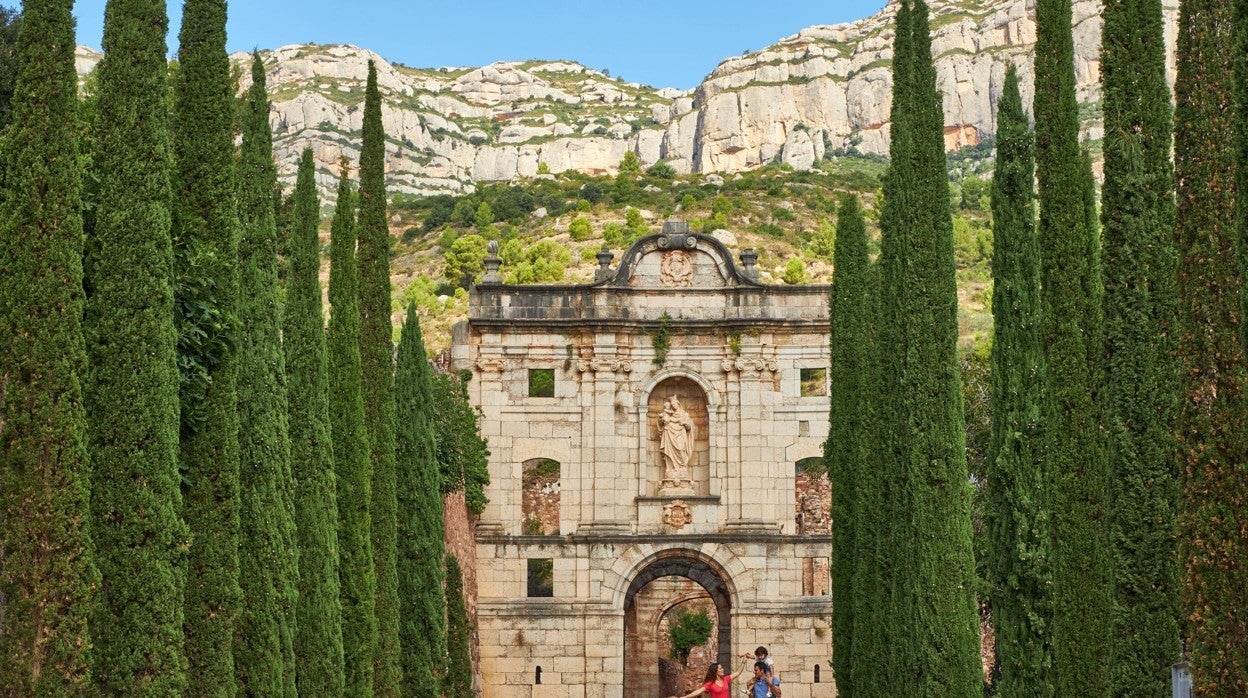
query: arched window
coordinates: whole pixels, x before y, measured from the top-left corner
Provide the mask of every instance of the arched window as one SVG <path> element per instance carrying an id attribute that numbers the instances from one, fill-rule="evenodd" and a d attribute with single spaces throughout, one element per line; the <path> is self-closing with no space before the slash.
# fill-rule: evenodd
<path id="1" fill-rule="evenodd" d="M 542 668 L 538 665 L 535 670 L 535 679 L 534 681 L 535 685 L 541 685 L 542 681 L 541 680 Z"/>
<path id="2" fill-rule="evenodd" d="M 813 683 L 820 683 L 820 674 L 821 668 L 819 664 L 814 665 L 814 676 Z"/>

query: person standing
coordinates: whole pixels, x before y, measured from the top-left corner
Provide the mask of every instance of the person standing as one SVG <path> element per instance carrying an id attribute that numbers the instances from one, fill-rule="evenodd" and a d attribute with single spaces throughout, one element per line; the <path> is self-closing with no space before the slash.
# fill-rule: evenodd
<path id="1" fill-rule="evenodd" d="M 731 682 L 743 673 L 748 664 L 748 660 L 743 660 L 740 668 L 732 676 L 725 675 L 723 665 L 718 662 L 712 662 L 709 666 L 705 676 L 703 686 L 679 698 L 692 698 L 705 694 L 713 698 L 728 698 Z"/>

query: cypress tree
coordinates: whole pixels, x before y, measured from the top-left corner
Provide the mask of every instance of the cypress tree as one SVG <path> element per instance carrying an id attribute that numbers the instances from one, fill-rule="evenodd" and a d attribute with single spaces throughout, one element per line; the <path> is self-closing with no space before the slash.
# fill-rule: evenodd
<path id="1" fill-rule="evenodd" d="M 179 61 L 175 90 L 173 142 L 177 171 L 173 234 L 180 253 L 178 300 L 183 325 L 179 340 L 180 364 L 201 363 L 205 370 L 205 383 L 183 382 L 183 405 L 198 405 L 198 412 L 183 412 L 181 454 L 187 477 L 185 516 L 192 533 L 186 593 L 186 649 L 190 667 L 190 694 L 232 696 L 236 692 L 232 646 L 234 627 L 241 603 L 239 579 L 239 425 L 237 396 L 238 222 L 234 196 L 233 147 L 233 87 L 225 44 L 226 3 L 222 0 L 185 0 L 180 34 Z M 217 313 L 208 329 L 194 315 L 194 303 L 206 292 L 208 305 Z M 216 332 L 218 343 L 204 346 L 201 335 Z"/>
<path id="2" fill-rule="evenodd" d="M 992 188 L 994 337 L 991 356 L 992 434 L 988 465 L 986 517 L 990 540 L 989 579 L 992 586 L 991 603 L 1000 676 L 996 683 L 998 694 L 1006 698 L 1053 696 L 1052 657 L 1049 645 L 1049 525 L 1041 444 L 1040 406 L 1043 392 L 1043 355 L 1040 332 L 1040 252 L 1035 228 L 1033 140 L 1021 99 L 1016 71 L 1010 65 L 998 109 L 997 156 Z"/>
<path id="3" fill-rule="evenodd" d="M 463 579 L 461 567 L 455 555 L 448 552 L 446 559 L 446 583 L 445 594 L 447 605 L 447 631 L 446 644 L 448 652 L 448 663 L 446 677 L 442 684 L 443 694 L 446 698 L 472 698 L 474 694 L 472 688 L 473 675 L 470 648 L 472 628 L 463 597 Z"/>
<path id="4" fill-rule="evenodd" d="M 297 576 L 285 371 L 281 342 L 281 323 L 277 289 L 277 244 L 272 192 L 276 183 L 263 62 L 254 53 L 251 70 L 252 81 L 243 118 L 243 136 L 238 183 L 240 230 L 239 251 L 240 269 L 238 409 L 240 422 L 248 425 L 239 435 L 240 465 L 240 530 L 239 549 L 240 583 L 246 603 L 241 607 L 234 637 L 235 670 L 239 685 L 252 695 L 295 695 L 294 631 Z"/>
<path id="5" fill-rule="evenodd" d="M 972 495 L 965 452 L 964 404 L 957 352 L 957 298 L 952 219 L 948 207 L 948 181 L 944 148 L 942 99 L 937 91 L 926 3 L 916 0 L 912 25 L 914 71 L 911 88 L 916 195 L 916 228 L 911 231 L 904 280 L 909 287 L 900 314 L 914 334 L 907 351 L 902 396 L 906 476 L 915 508 L 918 567 L 905 572 L 916 575 L 917 691 L 920 696 L 982 696 L 982 676 L 970 509 Z"/>
<path id="6" fill-rule="evenodd" d="M 885 644 L 891 648 L 889 695 L 968 696 L 982 693 L 970 518 L 970 485 L 967 471 L 962 393 L 957 361 L 956 285 L 943 144 L 943 120 L 932 61 L 927 7 L 923 1 L 903 2 L 897 16 L 891 158 L 881 224 L 884 233 L 881 344 L 884 349 L 881 421 L 889 503 L 890 529 L 883 549 L 889 556 L 891 599 L 887 607 Z"/>
<path id="7" fill-rule="evenodd" d="M 1236 121 L 1232 79 L 1236 61 L 1233 4 L 1208 0 L 1189 0 L 1181 5 L 1176 93 L 1175 168 L 1178 197 L 1177 234 L 1180 253 L 1178 342 L 1182 387 L 1178 427 L 1180 446 L 1180 555 L 1186 570 L 1181 604 L 1186 617 L 1185 634 L 1195 693 L 1202 696 L 1236 696 L 1248 694 L 1248 565 L 1248 452 L 1245 418 L 1245 355 L 1241 341 L 1242 307 L 1236 300 L 1243 292 L 1242 271 L 1237 260 Z"/>
<path id="8" fill-rule="evenodd" d="M 98 613 L 93 619 L 94 677 L 100 693 L 142 696 L 180 695 L 187 686 L 183 633 L 186 548 L 190 538 L 181 517 L 178 462 L 178 376 L 173 286 L 174 262 L 170 232 L 170 174 L 167 105 L 166 13 L 161 0 L 110 0 L 106 10 L 95 136 L 97 147 L 93 156 L 100 178 L 93 235 L 87 241 L 84 269 L 87 300 L 84 322 L 89 368 L 84 398 L 87 413 L 91 470 L 92 531 L 101 578 Z"/>
<path id="9" fill-rule="evenodd" d="M 331 232 L 331 262 L 329 288 L 331 311 L 328 335 L 329 376 L 330 414 L 336 475 L 339 522 L 340 596 L 343 621 L 343 644 L 345 673 L 344 696 L 373 696 L 373 669 L 377 632 L 374 610 L 375 581 L 370 533 L 370 494 L 369 447 L 364 422 L 364 406 L 361 391 L 361 367 L 354 225 L 355 205 L 347 165 L 344 160 Z"/>
<path id="10" fill-rule="evenodd" d="M 1169 666 L 1179 658 L 1179 570 L 1176 546 L 1177 472 L 1173 430 L 1178 403 L 1174 327 L 1177 299 L 1175 281 L 1177 258 L 1173 237 L 1174 215 L 1170 95 L 1165 73 L 1162 9 L 1160 0 L 1111 0 L 1105 4 L 1102 37 L 1102 76 L 1106 124 L 1103 220 L 1104 287 L 1106 455 L 1113 482 L 1112 526 L 1116 609 L 1112 677 L 1114 695 L 1164 696 L 1169 690 Z"/>
<path id="11" fill-rule="evenodd" d="M 890 636 L 887 630 L 890 577 L 885 574 L 890 570 L 895 551 L 890 549 L 892 497 L 888 496 L 889 474 L 883 467 L 880 443 L 882 404 L 880 394 L 883 384 L 879 363 L 887 357 L 880 353 L 882 264 L 878 261 L 867 268 L 867 311 L 873 324 L 870 339 L 874 351 L 869 386 L 872 395 L 866 407 L 870 421 L 867 428 L 870 449 L 867 456 L 877 459 L 863 470 L 853 486 L 855 499 L 851 502 L 848 514 L 853 522 L 855 559 L 851 587 L 850 669 L 852 696 L 887 696 L 890 674 L 876 670 L 888 658 Z"/>
<path id="12" fill-rule="evenodd" d="M 19 695 L 86 695 L 91 687 L 89 619 L 99 581 L 89 530 L 87 427 L 81 386 L 86 372 L 86 349 L 81 320 L 84 302 L 82 282 L 83 223 L 79 208 L 81 183 L 76 142 L 76 75 L 74 69 L 74 25 L 71 0 L 26 0 L 17 49 L 19 66 L 6 139 L 4 196 L 0 206 L 0 384 L 3 438 L 0 442 L 0 570 L 0 598 L 6 599 L 0 618 L 0 685 Z"/>
<path id="13" fill-rule="evenodd" d="M 864 503 L 857 487 L 871 467 L 871 396 L 874 391 L 874 359 L 871 269 L 863 214 L 856 197 L 846 195 L 839 204 L 834 261 L 835 273 L 830 302 L 831 384 L 829 432 L 824 454 L 834 495 L 832 504 L 833 664 L 838 694 L 850 698 L 855 695 L 852 680 L 855 613 L 870 613 L 859 605 L 854 590 L 857 561 L 869 558 L 870 533 L 862 529 L 862 520 L 879 502 Z"/>
<path id="14" fill-rule="evenodd" d="M 882 234 L 879 264 L 879 400 L 875 414 L 879 477 L 863 481 L 862 498 L 878 494 L 881 512 L 875 549 L 864 549 L 876 555 L 875 564 L 865 559 L 860 570 L 861 586 L 865 594 L 859 608 L 867 612 L 856 619 L 858 646 L 853 652 L 851 673 L 859 678 L 854 693 L 865 696 L 903 696 L 915 693 L 910 670 L 915 664 L 913 588 L 901 588 L 909 580 L 903 576 L 917 565 L 916 543 L 913 537 L 914 510 L 904 471 L 905 465 L 901 383 L 909 329 L 900 312 L 909 288 L 903 275 L 909 250 L 909 236 L 917 222 L 910 216 L 915 209 L 912 112 L 913 48 L 911 0 L 902 0 L 897 11 L 893 63 L 893 98 L 890 117 L 890 166 L 883 179 L 884 204 L 879 214 Z M 897 671 L 882 672 L 868 667 L 895 666 Z"/>
<path id="15" fill-rule="evenodd" d="M 400 677 L 400 653 L 398 581 L 396 567 L 395 398 L 394 393 L 390 271 L 390 240 L 386 212 L 384 132 L 381 119 L 381 103 L 375 65 L 370 60 L 366 87 L 360 171 L 358 247 L 361 378 L 367 432 L 371 449 L 371 531 L 376 581 L 376 614 L 378 628 L 375 663 L 374 690 L 377 696 L 398 696 Z"/>
<path id="16" fill-rule="evenodd" d="M 1035 71 L 1036 159 L 1039 185 L 1042 301 L 1042 331 L 1047 371 L 1043 404 L 1045 467 L 1050 484 L 1052 541 L 1053 641 L 1057 695 L 1102 696 L 1108 694 L 1112 625 L 1112 583 L 1106 536 L 1108 475 L 1103 456 L 1096 406 L 1095 368 L 1100 365 L 1095 268 L 1095 233 L 1085 199 L 1087 190 L 1078 138 L 1078 117 L 1075 96 L 1070 0 L 1038 0 Z"/>
<path id="17" fill-rule="evenodd" d="M 418 695 L 431 689 L 444 675 L 446 663 L 446 598 L 444 594 L 444 523 L 433 409 L 434 399 L 428 362 L 414 305 L 409 305 L 399 347 L 395 380 L 398 507 L 400 645 L 402 649 L 402 687 L 404 695 Z"/>
<path id="18" fill-rule="evenodd" d="M 318 228 L 320 215 L 312 150 L 306 149 L 302 154 L 295 191 L 295 218 L 292 238 L 283 335 L 289 397 L 288 401 L 292 468 L 296 482 L 296 518 L 298 537 L 299 591 L 296 624 L 296 677 L 302 695 L 341 695 L 343 691 L 343 645 L 338 552 L 338 517 L 327 386 L 326 344 L 323 321 Z"/>

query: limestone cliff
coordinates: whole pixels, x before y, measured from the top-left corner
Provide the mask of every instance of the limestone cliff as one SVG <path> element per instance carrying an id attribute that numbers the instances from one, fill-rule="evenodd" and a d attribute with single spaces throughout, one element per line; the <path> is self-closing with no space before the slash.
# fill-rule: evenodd
<path id="1" fill-rule="evenodd" d="M 891 91 L 891 61 L 894 0 L 879 14 L 853 23 L 810 27 L 765 49 L 724 60 L 696 89 L 685 92 L 625 82 L 575 63 L 558 61 L 503 62 L 475 68 L 412 69 L 355 46 L 292 45 L 264 53 L 273 105 L 271 117 L 280 177 L 292 183 L 301 150 L 314 148 L 323 192 L 332 193 L 339 156 L 357 160 L 367 60 L 376 60 L 383 97 L 390 190 L 409 194 L 464 193 L 481 181 L 498 181 L 568 170 L 610 174 L 630 149 L 647 165 L 663 159 L 680 172 L 735 172 L 779 160 L 803 170 L 829 152 L 887 153 Z M 995 107 L 1007 64 L 1018 65 L 1025 102 L 1033 91 L 1034 0 L 931 0 L 934 56 L 945 114 L 947 147 L 972 145 L 994 130 Z M 1100 0 L 1074 1 L 1076 67 L 1085 137 L 1097 141 L 1101 134 L 1099 85 Z M 1179 0 L 1165 0 L 1167 43 L 1172 62 Z M 92 68 L 99 55 L 80 48 L 77 58 L 80 72 Z"/>

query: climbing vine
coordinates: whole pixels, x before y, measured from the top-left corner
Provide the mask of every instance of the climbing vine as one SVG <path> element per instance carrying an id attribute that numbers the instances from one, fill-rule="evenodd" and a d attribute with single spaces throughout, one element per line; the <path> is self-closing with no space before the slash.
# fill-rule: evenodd
<path id="1" fill-rule="evenodd" d="M 660 318 L 661 322 L 659 327 L 652 336 L 652 347 L 655 353 L 653 363 L 660 366 L 664 366 L 670 345 L 670 324 L 671 316 L 665 311 Z"/>

